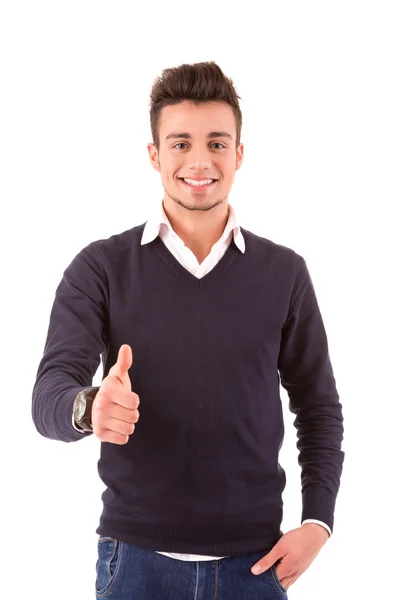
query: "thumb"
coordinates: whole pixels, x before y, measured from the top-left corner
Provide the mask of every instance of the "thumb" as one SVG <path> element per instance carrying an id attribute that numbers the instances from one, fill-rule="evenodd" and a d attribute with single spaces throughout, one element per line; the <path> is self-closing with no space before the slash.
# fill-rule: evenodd
<path id="1" fill-rule="evenodd" d="M 108 374 L 116 378 L 120 381 L 122 385 L 126 385 L 128 383 L 129 379 L 128 371 L 132 364 L 132 351 L 131 347 L 127 344 L 123 344 L 120 348 L 118 353 L 117 362 L 111 367 Z M 130 388 L 130 381 L 129 386 Z"/>

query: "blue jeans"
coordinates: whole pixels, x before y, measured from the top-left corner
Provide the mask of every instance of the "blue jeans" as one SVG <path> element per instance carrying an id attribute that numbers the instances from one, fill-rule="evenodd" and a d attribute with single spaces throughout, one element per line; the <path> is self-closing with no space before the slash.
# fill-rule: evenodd
<path id="1" fill-rule="evenodd" d="M 287 600 L 287 592 L 280 583 L 274 566 L 259 575 L 254 575 L 250 569 L 258 560 L 269 552 L 269 548 L 257 553 L 206 561 L 185 561 L 176 559 L 108 537 L 100 536 L 98 540 L 98 559 L 96 565 L 96 579 L 95 586 L 96 600 L 264 600 Z"/>

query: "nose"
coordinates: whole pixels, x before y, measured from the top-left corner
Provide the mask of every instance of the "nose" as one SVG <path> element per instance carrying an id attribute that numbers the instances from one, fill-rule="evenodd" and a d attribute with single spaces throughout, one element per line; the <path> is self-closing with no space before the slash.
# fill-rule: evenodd
<path id="1" fill-rule="evenodd" d="M 197 171 L 203 170 L 212 167 L 212 159 L 208 150 L 203 148 L 197 147 L 199 148 L 193 148 L 188 157 L 188 168 L 192 170 Z"/>

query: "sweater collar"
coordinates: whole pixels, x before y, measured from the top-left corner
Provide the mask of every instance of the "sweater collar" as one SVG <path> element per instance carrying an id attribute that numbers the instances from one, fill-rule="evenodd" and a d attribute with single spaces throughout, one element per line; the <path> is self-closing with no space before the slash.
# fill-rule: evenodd
<path id="1" fill-rule="evenodd" d="M 141 239 L 141 245 L 147 244 L 157 238 L 160 233 L 162 226 L 167 227 L 172 234 L 173 231 L 172 226 L 164 210 L 163 201 L 161 203 L 146 222 Z M 245 251 L 245 241 L 238 222 L 237 214 L 231 204 L 228 204 L 229 216 L 225 229 L 218 243 L 222 243 L 228 239 L 231 240 L 233 234 L 234 240 L 236 245 L 243 254 Z"/>

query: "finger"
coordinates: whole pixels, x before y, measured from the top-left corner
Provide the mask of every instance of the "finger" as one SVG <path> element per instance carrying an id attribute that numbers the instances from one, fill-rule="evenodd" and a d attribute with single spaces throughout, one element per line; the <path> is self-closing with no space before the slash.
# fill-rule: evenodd
<path id="1" fill-rule="evenodd" d="M 125 445 L 129 440 L 129 435 L 120 434 L 108 429 L 102 429 L 96 433 L 96 434 L 100 441 L 105 442 L 111 443 L 119 445 Z"/>
<path id="2" fill-rule="evenodd" d="M 123 344 L 120 348 L 118 353 L 117 362 L 109 369 L 109 374 L 119 379 L 122 385 L 124 382 L 124 378 L 132 364 L 132 351 L 131 347 L 127 344 Z"/>
<path id="3" fill-rule="evenodd" d="M 274 548 L 270 552 L 259 560 L 251 569 L 252 573 L 258 575 L 264 572 L 277 562 L 281 557 L 279 550 Z"/>
<path id="4" fill-rule="evenodd" d="M 92 419 L 97 418 L 102 421 L 110 416 L 115 416 L 121 420 L 132 421 L 131 417 L 137 414 L 140 401 L 139 396 L 134 392 L 129 392 L 114 388 L 112 382 L 108 377 L 103 380 L 102 386 L 95 398 L 92 408 Z"/>
<path id="5" fill-rule="evenodd" d="M 139 409 L 129 408 L 121 404 L 113 403 L 112 410 L 112 417 L 130 423 L 134 423 L 138 421 L 139 417 Z"/>
<path id="6" fill-rule="evenodd" d="M 297 571 L 295 567 L 291 568 L 286 564 L 284 565 L 283 566 L 281 562 L 278 562 L 275 566 L 275 571 L 278 578 L 281 582 L 284 578 L 289 578 L 294 576 L 297 575 Z"/>
<path id="7" fill-rule="evenodd" d="M 130 423 L 111 417 L 107 422 L 107 428 L 111 431 L 122 435 L 126 435 L 130 436 L 134 432 L 136 425 L 135 423 Z"/>
<path id="8" fill-rule="evenodd" d="M 287 590 L 297 579 L 298 578 L 288 577 L 284 577 L 280 582 L 283 587 Z"/>

